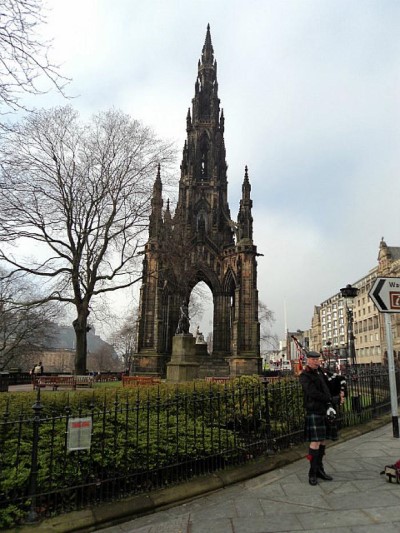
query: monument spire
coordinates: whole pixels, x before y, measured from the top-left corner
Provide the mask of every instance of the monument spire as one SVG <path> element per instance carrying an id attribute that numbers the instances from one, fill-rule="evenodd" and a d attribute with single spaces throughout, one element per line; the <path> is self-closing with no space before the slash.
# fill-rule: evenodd
<path id="1" fill-rule="evenodd" d="M 210 25 L 208 25 L 198 64 L 192 104 L 185 116 L 186 137 L 181 158 L 178 198 L 175 210 L 171 212 L 168 201 L 163 212 L 161 176 L 159 170 L 154 185 L 151 207 L 149 239 L 145 246 L 139 317 L 137 362 L 141 371 L 167 375 L 169 380 L 192 379 L 206 375 L 237 375 L 258 373 L 261 363 L 258 312 L 257 275 L 257 249 L 253 242 L 253 228 L 251 187 L 247 166 L 244 175 L 237 223 L 231 219 L 228 197 L 227 163 L 224 137 L 225 119 L 218 95 L 217 68 L 211 36 Z M 212 358 L 204 357 L 207 353 L 198 350 L 207 346 L 193 343 L 188 332 L 188 322 L 183 329 L 184 309 L 195 286 L 203 281 L 212 292 L 214 309 Z M 183 353 L 191 358 L 189 364 L 180 357 Z"/>

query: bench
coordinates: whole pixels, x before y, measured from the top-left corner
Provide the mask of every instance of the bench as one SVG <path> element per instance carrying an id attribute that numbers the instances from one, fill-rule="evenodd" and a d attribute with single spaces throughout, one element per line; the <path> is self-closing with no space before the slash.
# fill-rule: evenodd
<path id="1" fill-rule="evenodd" d="M 205 381 L 207 382 L 218 383 L 226 383 L 231 380 L 229 376 L 224 376 L 218 377 L 212 376 L 210 377 L 205 377 Z"/>
<path id="2" fill-rule="evenodd" d="M 263 383 L 269 383 L 278 382 L 282 380 L 282 377 L 280 376 L 264 376 L 260 378 L 260 381 Z"/>
<path id="3" fill-rule="evenodd" d="M 94 380 L 97 382 L 113 382 L 118 381 L 118 377 L 114 374 L 99 374 L 94 376 Z"/>
<path id="4" fill-rule="evenodd" d="M 44 388 L 47 386 L 51 386 L 54 391 L 58 390 L 59 387 L 65 387 L 75 389 L 76 385 L 75 377 L 71 375 L 72 376 L 68 376 L 62 375 L 64 376 L 34 376 L 33 384 L 33 388 L 36 389 L 39 387 Z"/>
<path id="5" fill-rule="evenodd" d="M 122 376 L 123 387 L 134 387 L 150 385 L 156 385 L 161 383 L 161 378 L 154 376 Z"/>
<path id="6" fill-rule="evenodd" d="M 77 388 L 80 387 L 87 387 L 92 388 L 93 386 L 94 380 L 93 376 L 87 375 L 76 375 L 78 376 L 74 376 L 75 380 L 75 385 Z"/>

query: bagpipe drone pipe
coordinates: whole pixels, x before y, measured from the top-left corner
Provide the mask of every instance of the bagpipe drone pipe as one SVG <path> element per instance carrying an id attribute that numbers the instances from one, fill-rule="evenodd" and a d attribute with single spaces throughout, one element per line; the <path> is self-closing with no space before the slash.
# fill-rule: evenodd
<path id="1" fill-rule="evenodd" d="M 344 376 L 335 372 L 331 372 L 328 368 L 322 368 L 327 380 L 328 387 L 332 396 L 339 396 L 341 392 L 344 392 L 344 396 L 347 397 L 347 384 L 346 380 Z M 292 340 L 293 339 L 298 350 L 302 355 L 303 360 L 307 358 L 308 352 L 294 335 L 292 335 Z M 323 355 L 321 353 L 321 358 L 325 359 Z"/>

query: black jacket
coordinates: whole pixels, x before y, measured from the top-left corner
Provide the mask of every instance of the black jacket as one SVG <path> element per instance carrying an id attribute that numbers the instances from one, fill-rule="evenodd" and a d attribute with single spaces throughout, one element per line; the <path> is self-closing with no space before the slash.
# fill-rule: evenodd
<path id="1" fill-rule="evenodd" d="M 327 378 L 320 368 L 314 370 L 307 366 L 306 366 L 299 378 L 304 394 L 304 404 L 307 414 L 314 414 L 325 415 L 329 405 L 335 404 L 339 403 L 339 397 L 331 395 L 328 385 L 328 382 Z"/>

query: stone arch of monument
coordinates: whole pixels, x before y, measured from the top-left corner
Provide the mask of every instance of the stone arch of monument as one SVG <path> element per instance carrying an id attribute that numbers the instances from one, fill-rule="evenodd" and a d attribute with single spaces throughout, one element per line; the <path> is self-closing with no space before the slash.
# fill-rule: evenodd
<path id="1" fill-rule="evenodd" d="M 149 225 L 149 238 L 145 246 L 138 323 L 138 352 L 135 356 L 136 369 L 143 373 L 156 373 L 165 377 L 168 367 L 174 359 L 174 344 L 183 301 L 187 305 L 192 288 L 201 280 L 211 289 L 214 304 L 213 329 L 213 352 L 208 360 L 190 348 L 190 340 L 179 339 L 180 358 L 184 358 L 184 350 L 188 350 L 191 368 L 196 368 L 197 375 L 221 375 L 254 374 L 261 370 L 257 280 L 257 249 L 253 242 L 253 227 L 251 189 L 247 165 L 245 169 L 237 221 L 232 221 L 228 201 L 227 168 L 224 139 L 225 120 L 218 93 L 217 72 L 209 25 L 199 63 L 194 97 L 186 119 L 187 138 L 183 148 L 177 205 L 173 213 L 168 200 L 165 210 L 162 192 L 161 168 L 159 167 L 154 184 Z"/>

